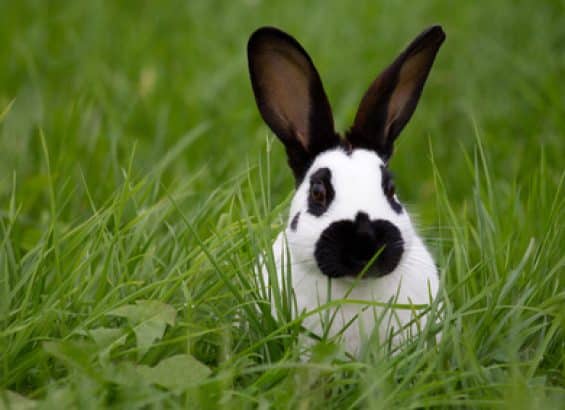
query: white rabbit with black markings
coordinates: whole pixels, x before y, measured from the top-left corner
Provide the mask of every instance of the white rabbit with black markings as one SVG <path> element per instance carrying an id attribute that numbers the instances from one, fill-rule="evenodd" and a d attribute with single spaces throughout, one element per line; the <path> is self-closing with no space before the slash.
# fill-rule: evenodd
<path id="1" fill-rule="evenodd" d="M 439 287 L 439 275 L 434 261 L 414 227 L 406 210 L 398 200 L 387 164 L 393 152 L 393 143 L 414 112 L 437 52 L 446 37 L 440 25 L 424 31 L 375 79 L 362 99 L 352 126 L 343 139 L 335 132 L 332 112 L 318 73 L 309 55 L 293 37 L 275 28 L 263 26 L 251 35 L 248 45 L 248 59 L 251 81 L 258 108 L 263 118 L 286 148 L 288 162 L 296 181 L 296 191 L 291 203 L 288 225 L 275 241 L 273 249 L 280 288 L 288 266 L 296 307 L 295 315 L 318 309 L 320 313 L 306 316 L 303 325 L 315 336 L 329 330 L 329 336 L 342 335 L 347 351 L 356 354 L 371 332 L 378 332 L 380 342 L 385 341 L 393 333 L 392 343 L 397 343 L 425 324 L 425 316 L 417 318 L 419 309 L 410 307 L 428 305 L 436 295 Z M 263 282 L 272 287 L 267 269 L 262 268 Z M 333 300 L 342 302 L 329 306 L 325 313 L 319 307 Z"/>

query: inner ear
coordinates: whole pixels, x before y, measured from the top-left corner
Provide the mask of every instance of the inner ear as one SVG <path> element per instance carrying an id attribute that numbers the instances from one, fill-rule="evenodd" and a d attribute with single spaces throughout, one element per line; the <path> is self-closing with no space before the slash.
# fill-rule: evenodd
<path id="1" fill-rule="evenodd" d="M 309 69 L 307 60 L 297 48 L 290 47 L 286 44 L 281 44 L 281 39 L 275 37 L 269 44 L 265 40 L 257 45 L 254 56 L 252 73 L 253 77 L 252 83 L 258 97 L 258 106 L 266 121 L 276 134 L 285 142 L 296 139 L 304 149 L 308 149 L 310 144 L 309 138 L 311 125 L 309 117 L 311 112 L 310 101 L 310 84 L 312 80 L 313 72 Z"/>

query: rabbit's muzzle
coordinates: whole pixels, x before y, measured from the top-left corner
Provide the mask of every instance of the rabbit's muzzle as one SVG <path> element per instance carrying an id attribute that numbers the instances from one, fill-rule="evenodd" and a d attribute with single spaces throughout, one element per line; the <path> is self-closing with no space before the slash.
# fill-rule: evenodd
<path id="1" fill-rule="evenodd" d="M 319 268 L 324 275 L 335 278 L 340 277 L 356 277 L 363 273 L 362 278 L 374 278 L 386 275 L 394 271 L 401 259 L 404 249 L 404 242 L 398 228 L 389 221 L 379 219 L 371 221 L 366 213 L 359 212 L 353 220 L 342 220 L 334 222 L 322 232 L 315 246 L 315 258 Z"/>

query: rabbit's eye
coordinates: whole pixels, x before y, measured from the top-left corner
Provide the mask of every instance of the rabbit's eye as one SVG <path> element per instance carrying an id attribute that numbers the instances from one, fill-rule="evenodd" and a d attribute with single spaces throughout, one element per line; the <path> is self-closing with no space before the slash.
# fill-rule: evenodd
<path id="1" fill-rule="evenodd" d="M 381 166 L 382 175 L 382 179 L 381 183 L 383 191 L 387 198 L 390 199 L 394 197 L 395 193 L 395 187 L 392 175 L 384 166 Z"/>
<path id="2" fill-rule="evenodd" d="M 318 204 L 324 206 L 326 201 L 326 189 L 323 183 L 321 182 L 315 182 L 311 184 L 310 195 L 311 199 Z"/>
<path id="3" fill-rule="evenodd" d="M 385 166 L 381 166 L 382 175 L 382 179 L 381 183 L 383 191 L 387 199 L 393 210 L 399 214 L 402 212 L 402 206 L 398 202 L 395 197 L 395 187 L 392 174 Z"/>
<path id="4" fill-rule="evenodd" d="M 321 168 L 314 172 L 310 178 L 310 183 L 308 199 L 308 212 L 315 216 L 321 216 L 328 208 L 334 199 L 335 193 L 331 181 L 331 171 L 327 168 Z"/>

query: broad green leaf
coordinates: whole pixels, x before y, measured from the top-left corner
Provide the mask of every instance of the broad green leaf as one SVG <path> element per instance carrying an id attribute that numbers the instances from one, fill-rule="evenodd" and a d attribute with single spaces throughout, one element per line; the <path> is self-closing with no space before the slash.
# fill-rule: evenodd
<path id="1" fill-rule="evenodd" d="M 151 367 L 143 365 L 137 366 L 137 372 L 149 383 L 156 384 L 171 390 L 183 389 L 196 386 L 202 383 L 210 374 L 211 370 L 192 356 L 187 354 L 182 354 L 170 357 L 159 362 L 155 367 Z"/>
<path id="2" fill-rule="evenodd" d="M 44 401 L 42 401 L 39 407 L 42 410 L 47 410 L 72 409 L 76 408 L 75 394 L 70 386 L 66 385 L 67 386 L 53 388 L 48 390 L 47 396 Z"/>
<path id="3" fill-rule="evenodd" d="M 3 391 L 0 391 L 0 410 L 28 410 L 37 408 L 37 403 L 33 400 L 31 400 L 17 393 L 7 390 Z"/>
<path id="4" fill-rule="evenodd" d="M 140 356 L 144 355 L 153 344 L 163 336 L 167 325 L 174 325 L 176 318 L 176 311 L 172 306 L 158 301 L 148 300 L 137 301 L 135 305 L 126 305 L 112 310 L 107 314 L 126 318 L 132 327 L 136 337 L 138 352 Z"/>
<path id="5" fill-rule="evenodd" d="M 98 347 L 103 348 L 113 345 L 120 342 L 123 343 L 125 340 L 126 335 L 124 329 L 116 328 L 109 328 L 101 327 L 86 331 L 88 332 L 86 333 L 91 337 Z"/>
<path id="6" fill-rule="evenodd" d="M 100 350 L 99 353 L 101 360 L 106 360 L 108 357 L 112 349 L 125 343 L 127 338 L 127 334 L 125 329 L 115 328 L 107 328 L 102 327 L 90 330 L 87 333 L 94 341 Z"/>
<path id="7" fill-rule="evenodd" d="M 107 314 L 126 318 L 133 324 L 137 324 L 143 321 L 154 319 L 160 320 L 170 325 L 174 325 L 176 317 L 176 310 L 171 305 L 155 300 L 138 300 L 135 305 L 132 304 L 119 307 L 109 312 Z"/>
<path id="8" fill-rule="evenodd" d="M 135 364 L 129 361 L 123 361 L 125 362 L 109 363 L 103 365 L 104 380 L 121 385 L 132 386 L 142 383 L 143 384 L 148 384 L 140 375 L 137 371 Z"/>
<path id="9" fill-rule="evenodd" d="M 92 367 L 91 363 L 93 358 L 98 350 L 93 343 L 64 341 L 51 341 L 42 343 L 44 351 L 65 363 L 69 367 L 79 369 L 92 376 L 97 378 L 96 372 Z"/>

